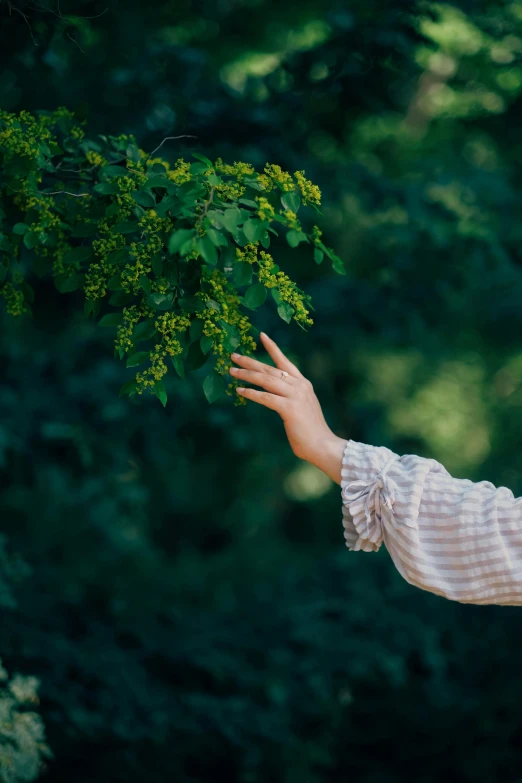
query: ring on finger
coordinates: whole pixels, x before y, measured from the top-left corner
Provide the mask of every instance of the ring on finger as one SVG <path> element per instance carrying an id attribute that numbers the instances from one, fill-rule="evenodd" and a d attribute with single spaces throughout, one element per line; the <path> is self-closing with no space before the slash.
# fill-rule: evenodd
<path id="1" fill-rule="evenodd" d="M 288 377 L 289 373 L 288 372 L 283 370 L 284 371 L 281 371 L 280 379 L 282 380 L 283 379 L 286 377 Z"/>

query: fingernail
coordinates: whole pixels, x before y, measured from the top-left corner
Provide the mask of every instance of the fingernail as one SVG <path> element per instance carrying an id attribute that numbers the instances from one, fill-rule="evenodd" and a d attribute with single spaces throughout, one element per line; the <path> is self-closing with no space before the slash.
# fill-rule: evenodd
<path id="1" fill-rule="evenodd" d="M 268 336 L 265 332 L 261 332 L 260 335 L 263 338 L 267 338 Z"/>
<path id="2" fill-rule="evenodd" d="M 231 367 L 229 371 L 230 373 L 230 374 L 234 375 L 238 373 L 239 370 L 237 368 L 233 367 Z"/>
<path id="3" fill-rule="evenodd" d="M 245 390 L 245 388 L 243 387 L 237 387 L 236 391 L 239 393 L 243 393 Z"/>
<path id="4" fill-rule="evenodd" d="M 231 354 L 231 358 L 234 360 L 237 360 L 240 356 L 241 355 L 235 352 Z"/>

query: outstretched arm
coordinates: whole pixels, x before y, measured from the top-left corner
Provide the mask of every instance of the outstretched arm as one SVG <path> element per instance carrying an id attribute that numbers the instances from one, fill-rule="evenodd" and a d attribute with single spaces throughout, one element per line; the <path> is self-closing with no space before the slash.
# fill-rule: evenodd
<path id="1" fill-rule="evenodd" d="M 504 487 L 497 488 L 488 481 L 477 482 L 453 478 L 439 462 L 412 455 L 399 456 L 385 447 L 377 447 L 339 438 L 332 433 L 325 420 L 311 384 L 287 358 L 272 340 L 262 333 L 261 339 L 276 366 L 272 367 L 249 357 L 233 354 L 232 359 L 239 366 L 231 368 L 231 374 L 263 389 L 239 388 L 237 392 L 244 397 L 277 411 L 283 420 L 290 445 L 297 456 L 312 463 L 342 486 L 343 520 L 346 544 L 351 551 L 376 551 L 384 543 L 396 567 L 408 583 L 460 603 L 522 605 L 522 498 L 515 499 L 511 491 Z"/>

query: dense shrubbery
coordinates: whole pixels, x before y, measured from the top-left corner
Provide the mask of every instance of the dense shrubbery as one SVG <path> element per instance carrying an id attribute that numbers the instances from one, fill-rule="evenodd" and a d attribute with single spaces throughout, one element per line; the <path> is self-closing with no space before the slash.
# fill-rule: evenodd
<path id="1" fill-rule="evenodd" d="M 344 551 L 338 488 L 292 457 L 277 419 L 262 409 L 206 405 L 200 385 L 208 373 L 204 365 L 184 380 L 172 371 L 163 377 L 171 403 L 165 409 L 138 395 L 117 397 L 131 372 L 109 355 L 111 334 L 81 312 L 81 291 L 63 296 L 47 273 L 34 286 L 33 318 L 13 318 L 0 307 L 0 524 L 7 539 L 0 544 L 0 653 L 9 672 L 36 675 L 52 759 L 48 778 L 55 783 L 172 781 L 290 783 L 460 780 L 517 783 L 520 777 L 519 609 L 452 605 L 402 582 L 383 550 L 374 557 Z M 154 150 L 167 135 L 196 134 L 197 140 L 166 142 L 159 152 L 171 171 L 197 147 L 212 159 L 249 161 L 261 173 L 267 159 L 292 172 L 303 169 L 325 194 L 322 226 L 346 265 L 345 277 L 313 262 L 310 242 L 294 248 L 274 237 L 269 253 L 315 304 L 314 329 L 306 332 L 280 320 L 275 304 L 258 310 L 255 324 L 276 338 L 313 382 L 332 428 L 342 436 L 440 459 L 456 475 L 492 481 L 522 493 L 522 319 L 521 166 L 522 4 L 467 0 L 457 6 L 383 2 L 224 0 L 118 4 L 78 0 L 33 3 L 0 3 L 4 68 L 0 80 L 0 105 L 11 114 L 50 107 L 69 106 L 81 118 L 87 105 L 91 136 L 114 128 L 136 137 L 138 149 Z M 96 202 L 109 208 L 115 194 L 97 194 Z M 22 265 L 32 257 L 18 234 Z M 9 227 L 26 219 L 11 206 Z M 73 237 L 70 245 L 91 245 L 93 237 Z"/>

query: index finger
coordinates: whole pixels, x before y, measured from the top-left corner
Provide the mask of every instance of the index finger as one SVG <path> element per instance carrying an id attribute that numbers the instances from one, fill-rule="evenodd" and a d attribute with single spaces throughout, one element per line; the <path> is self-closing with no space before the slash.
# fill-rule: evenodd
<path id="1" fill-rule="evenodd" d="M 297 368 L 284 354 L 274 341 L 261 331 L 260 336 L 264 346 L 277 367 L 282 370 L 284 370 L 295 376 L 301 377 L 301 374 Z"/>

